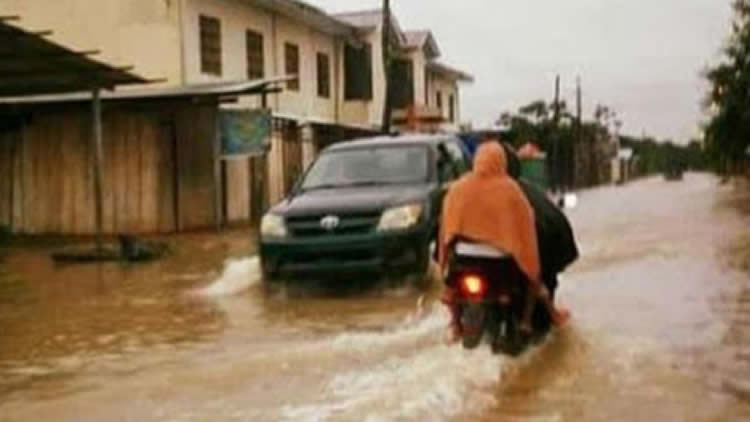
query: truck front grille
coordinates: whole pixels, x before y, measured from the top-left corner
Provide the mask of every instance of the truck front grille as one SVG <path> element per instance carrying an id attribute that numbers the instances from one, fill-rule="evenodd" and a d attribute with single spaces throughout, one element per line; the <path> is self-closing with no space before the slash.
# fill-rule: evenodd
<path id="1" fill-rule="evenodd" d="M 308 237 L 338 235 L 356 235 L 374 232 L 378 223 L 380 217 L 380 213 L 362 213 L 354 214 L 338 215 L 339 223 L 337 227 L 329 231 L 321 226 L 321 220 L 328 215 L 335 215 L 337 214 L 330 214 L 287 218 L 287 227 L 293 237 Z"/>

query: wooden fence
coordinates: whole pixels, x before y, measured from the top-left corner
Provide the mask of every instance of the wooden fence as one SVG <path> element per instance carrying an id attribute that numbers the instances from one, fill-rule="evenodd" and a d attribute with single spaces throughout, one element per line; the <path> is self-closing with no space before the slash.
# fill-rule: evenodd
<path id="1" fill-rule="evenodd" d="M 103 117 L 104 147 L 103 183 L 104 187 L 103 218 L 105 233 L 127 232 L 136 233 L 168 232 L 212 226 L 216 220 L 215 210 L 214 145 L 216 134 L 216 104 L 169 103 L 165 104 L 127 104 L 106 106 Z M 94 232 L 94 206 L 91 139 L 91 123 L 87 107 L 67 105 L 24 110 L 13 117 L 17 124 L 0 129 L 0 223 L 17 233 L 38 234 L 90 234 Z"/>

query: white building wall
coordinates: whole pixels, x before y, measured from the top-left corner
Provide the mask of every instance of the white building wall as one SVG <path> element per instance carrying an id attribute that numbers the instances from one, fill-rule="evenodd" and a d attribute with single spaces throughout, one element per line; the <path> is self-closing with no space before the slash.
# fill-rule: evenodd
<path id="1" fill-rule="evenodd" d="M 285 66 L 284 47 L 287 42 L 298 45 L 300 57 L 300 91 L 287 91 L 269 96 L 268 105 L 275 111 L 283 115 L 330 121 L 335 118 L 335 98 L 332 94 L 329 99 L 317 97 L 317 52 L 328 54 L 331 65 L 331 90 L 333 95 L 334 89 L 333 70 L 335 38 L 285 18 L 248 5 L 237 0 L 184 0 L 187 4 L 184 20 L 186 83 L 194 83 L 243 80 L 247 78 L 246 47 L 245 32 L 250 29 L 264 35 L 264 65 L 265 77 L 285 76 Z M 202 73 L 200 66 L 200 45 L 199 16 L 202 14 L 219 19 L 221 23 L 222 43 L 222 76 L 216 76 Z M 242 106 L 259 107 L 259 97 L 242 101 Z"/>
<path id="2" fill-rule="evenodd" d="M 442 95 L 442 115 L 445 120 L 444 128 L 449 129 L 457 129 L 461 120 L 459 91 L 457 82 L 430 71 L 431 76 L 431 80 L 429 84 L 429 90 L 430 106 L 437 109 L 437 94 L 439 91 Z M 455 105 L 454 122 L 449 121 L 450 100 L 451 95 L 453 95 Z"/>
<path id="3" fill-rule="evenodd" d="M 21 15 L 23 27 L 33 29 L 53 29 L 52 39 L 78 50 L 100 49 L 103 53 L 96 58 L 117 65 L 135 65 L 134 73 L 151 78 L 166 79 L 165 85 L 171 85 L 243 80 L 247 78 L 245 38 L 245 30 L 250 29 L 264 34 L 265 77 L 284 76 L 284 43 L 290 41 L 300 46 L 301 92 L 286 92 L 269 96 L 269 105 L 278 113 L 297 118 L 377 128 L 381 123 L 385 91 L 381 44 L 381 32 L 379 28 L 363 37 L 372 47 L 373 76 L 373 98 L 369 101 L 344 101 L 343 40 L 311 29 L 304 25 L 251 6 L 241 0 L 97 0 L 95 5 L 89 0 L 0 0 L 0 13 L 7 15 Z M 222 76 L 202 74 L 200 67 L 199 14 L 215 17 L 221 21 L 222 41 Z M 328 53 L 332 68 L 331 99 L 317 97 L 316 52 Z M 427 62 L 421 49 L 409 53 L 414 65 L 415 103 L 424 104 L 425 77 L 424 67 Z M 445 115 L 449 96 L 452 91 L 457 99 L 456 113 L 459 118 L 460 103 L 455 83 L 439 79 L 429 84 L 428 106 L 435 106 L 435 94 L 438 89 L 443 92 Z M 243 98 L 240 107 L 256 107 L 260 105 L 260 97 Z M 95 14 L 96 19 L 84 18 Z"/>
<path id="4" fill-rule="evenodd" d="M 408 54 L 413 64 L 414 78 L 414 88 L 415 104 L 418 106 L 426 106 L 425 99 L 425 91 L 426 87 L 425 82 L 425 69 L 427 62 L 423 49 L 418 49 Z"/>
<path id="5" fill-rule="evenodd" d="M 52 30 L 53 34 L 48 38 L 75 50 L 100 50 L 101 54 L 90 57 L 118 66 L 134 66 L 133 73 L 152 79 L 167 79 L 166 84 L 178 84 L 182 82 L 179 23 L 181 11 L 180 1 L 128 0 L 0 0 L 0 15 L 17 15 L 22 19 L 14 23 L 28 30 Z"/>

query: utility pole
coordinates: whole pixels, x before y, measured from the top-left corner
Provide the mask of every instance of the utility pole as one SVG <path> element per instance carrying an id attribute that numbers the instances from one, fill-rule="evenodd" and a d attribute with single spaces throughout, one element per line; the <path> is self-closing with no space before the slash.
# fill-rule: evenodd
<path id="1" fill-rule="evenodd" d="M 93 125 L 92 131 L 93 135 L 92 139 L 94 146 L 94 193 L 95 205 L 96 247 L 97 253 L 102 253 L 103 249 L 103 193 L 102 170 L 103 165 L 102 128 L 102 114 L 100 90 L 99 88 L 92 89 Z"/>
<path id="2" fill-rule="evenodd" d="M 391 19 L 390 0 L 383 0 L 382 20 L 382 50 L 385 79 L 384 107 L 383 112 L 382 131 L 386 134 L 390 133 L 392 121 L 391 86 L 391 51 L 390 47 Z"/>
<path id="3" fill-rule="evenodd" d="M 583 132 L 582 121 L 582 102 L 581 79 L 579 75 L 576 80 L 576 138 L 573 150 L 573 178 L 575 182 L 576 156 L 576 149 L 581 148 L 582 144 L 582 136 Z"/>
<path id="4" fill-rule="evenodd" d="M 559 123 L 560 115 L 560 103 L 559 99 L 560 95 L 560 75 L 558 74 L 555 81 L 555 89 L 554 112 L 554 122 L 556 127 Z"/>
<path id="5" fill-rule="evenodd" d="M 560 157 L 560 144 L 559 130 L 560 108 L 559 98 L 560 94 L 560 77 L 558 73 L 555 80 L 555 94 L 553 108 L 554 106 L 552 142 L 553 140 L 553 158 L 552 162 L 553 166 L 553 174 L 554 180 L 552 189 L 559 190 L 563 184 L 562 177 L 562 168 Z"/>

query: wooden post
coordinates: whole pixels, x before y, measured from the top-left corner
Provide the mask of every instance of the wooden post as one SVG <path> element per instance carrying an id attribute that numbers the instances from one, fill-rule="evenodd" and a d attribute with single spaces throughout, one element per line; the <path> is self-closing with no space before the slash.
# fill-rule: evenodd
<path id="1" fill-rule="evenodd" d="M 383 60 L 385 80 L 384 105 L 383 113 L 382 130 L 386 135 L 390 133 L 392 121 L 391 95 L 390 91 L 391 85 L 391 66 L 390 43 L 390 23 L 391 19 L 390 8 L 390 0 L 383 0 L 383 9 L 382 13 L 383 17 L 382 28 L 382 45 L 381 45 Z"/>
<path id="2" fill-rule="evenodd" d="M 576 139 L 572 153 L 574 158 L 574 163 L 573 165 L 574 169 L 573 174 L 574 172 L 573 179 L 575 185 L 575 171 L 577 167 L 575 163 L 577 159 L 576 150 L 583 147 L 582 142 L 583 127 L 582 126 L 582 100 L 581 85 L 581 81 L 580 77 L 577 78 L 576 99 Z M 585 182 L 581 183 L 585 185 Z"/>
<path id="3" fill-rule="evenodd" d="M 180 154 L 178 136 L 179 136 L 178 127 L 178 111 L 172 110 L 170 116 L 171 121 L 170 125 L 171 139 L 171 153 L 173 166 L 172 171 L 173 206 L 174 232 L 182 232 L 182 217 L 180 201 L 181 199 L 181 173 Z"/>
<path id="4" fill-rule="evenodd" d="M 222 168 L 221 145 L 221 135 L 219 115 L 219 107 L 217 103 L 216 107 L 215 120 L 214 155 L 214 175 L 215 197 L 215 217 L 216 229 L 217 231 L 221 230 L 223 209 L 222 202 L 223 197 L 222 193 L 223 187 L 222 182 Z"/>
<path id="5" fill-rule="evenodd" d="M 553 133 L 552 137 L 553 147 L 552 161 L 554 181 L 551 183 L 551 187 L 556 191 L 560 190 L 562 186 L 562 169 L 560 157 L 560 148 L 559 141 L 560 143 L 559 129 L 560 107 L 559 103 L 560 89 L 560 76 L 557 74 L 555 81 L 554 113 L 553 120 Z"/>
<path id="6" fill-rule="evenodd" d="M 97 250 L 101 251 L 103 247 L 103 241 L 102 237 L 103 227 L 103 197 L 102 174 L 103 151 L 102 150 L 102 116 L 100 92 L 100 88 L 94 88 L 92 92 L 93 135 L 92 139 L 94 144 L 94 189 L 95 211 L 96 239 L 96 244 Z"/>
<path id="7" fill-rule="evenodd" d="M 15 229 L 14 221 L 15 209 L 15 203 L 16 175 L 15 168 L 16 170 L 17 153 L 23 134 L 23 119 L 21 119 L 21 127 L 18 134 L 18 138 L 10 140 L 10 153 L 7 177 L 9 181 L 8 214 L 8 229 L 13 233 Z"/>

